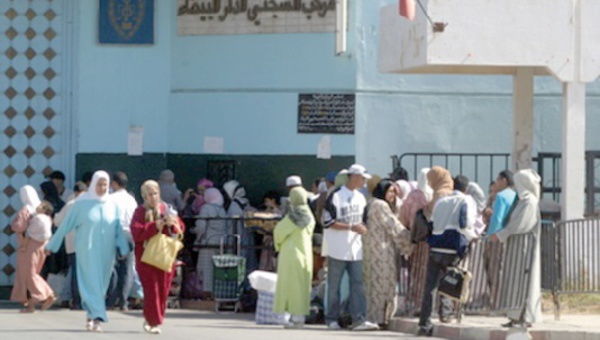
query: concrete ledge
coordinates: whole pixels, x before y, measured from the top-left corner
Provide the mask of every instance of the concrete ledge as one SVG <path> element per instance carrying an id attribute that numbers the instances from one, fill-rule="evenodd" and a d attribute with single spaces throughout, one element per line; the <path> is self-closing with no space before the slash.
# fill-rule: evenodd
<path id="1" fill-rule="evenodd" d="M 491 325 L 491 323 L 498 325 L 502 322 L 495 322 L 495 321 L 506 320 L 501 318 L 490 318 L 491 322 L 486 323 L 488 324 L 466 321 L 464 317 L 461 324 L 454 323 L 446 324 L 442 324 L 434 322 L 434 329 L 433 336 L 438 337 L 461 340 L 481 340 L 485 339 L 492 340 L 519 340 L 523 339 L 542 340 L 600 340 L 600 332 L 591 332 L 580 329 L 576 330 L 569 330 L 553 329 L 546 324 L 540 324 L 528 329 L 516 328 L 508 329 Z M 412 318 L 396 318 L 390 321 L 390 330 L 396 332 L 415 334 L 418 328 L 418 319 Z"/>
<path id="2" fill-rule="evenodd" d="M 180 308 L 183 309 L 199 310 L 206 311 L 215 311 L 215 302 L 211 300 L 191 300 L 181 299 L 180 302 Z"/>

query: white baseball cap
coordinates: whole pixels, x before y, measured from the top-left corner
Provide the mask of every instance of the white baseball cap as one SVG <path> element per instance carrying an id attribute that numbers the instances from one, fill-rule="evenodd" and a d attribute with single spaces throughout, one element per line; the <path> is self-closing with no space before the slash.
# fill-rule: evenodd
<path id="1" fill-rule="evenodd" d="M 359 164 L 352 164 L 348 169 L 348 175 L 360 175 L 364 177 L 365 179 L 369 179 L 372 177 L 371 175 L 367 173 L 367 171 L 365 167 Z"/>
<path id="2" fill-rule="evenodd" d="M 287 187 L 294 186 L 302 186 L 302 181 L 300 177 L 295 175 L 287 177 L 286 181 L 286 185 Z"/>

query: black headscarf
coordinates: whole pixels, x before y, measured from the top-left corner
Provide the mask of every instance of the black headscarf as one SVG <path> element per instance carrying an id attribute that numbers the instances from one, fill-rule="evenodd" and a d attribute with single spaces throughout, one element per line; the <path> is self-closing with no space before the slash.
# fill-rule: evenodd
<path id="1" fill-rule="evenodd" d="M 50 181 L 45 181 L 40 186 L 42 191 L 44 195 L 43 199 L 47 201 L 52 204 L 55 213 L 59 212 L 64 206 L 65 202 L 61 199 L 59 195 L 58 190 L 54 184 Z"/>
<path id="2" fill-rule="evenodd" d="M 380 199 L 385 201 L 385 196 L 390 187 L 394 185 L 394 183 L 391 179 L 385 178 L 387 179 L 382 179 L 375 187 L 372 194 L 374 198 Z"/>

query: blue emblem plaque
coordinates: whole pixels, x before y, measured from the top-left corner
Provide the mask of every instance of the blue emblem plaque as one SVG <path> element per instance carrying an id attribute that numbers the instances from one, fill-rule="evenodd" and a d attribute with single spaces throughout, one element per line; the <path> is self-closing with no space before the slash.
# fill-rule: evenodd
<path id="1" fill-rule="evenodd" d="M 153 44 L 154 40 L 154 0 L 99 0 L 99 42 L 102 44 Z"/>

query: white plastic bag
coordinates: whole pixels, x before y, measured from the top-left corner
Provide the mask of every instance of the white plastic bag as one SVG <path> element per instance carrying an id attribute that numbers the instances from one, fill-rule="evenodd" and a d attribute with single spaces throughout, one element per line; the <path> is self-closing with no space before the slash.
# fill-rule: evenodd
<path id="1" fill-rule="evenodd" d="M 274 294 L 276 290 L 277 280 L 277 274 L 275 273 L 264 271 L 256 270 L 247 276 L 252 287 L 253 288 L 258 291 L 266 292 Z"/>

